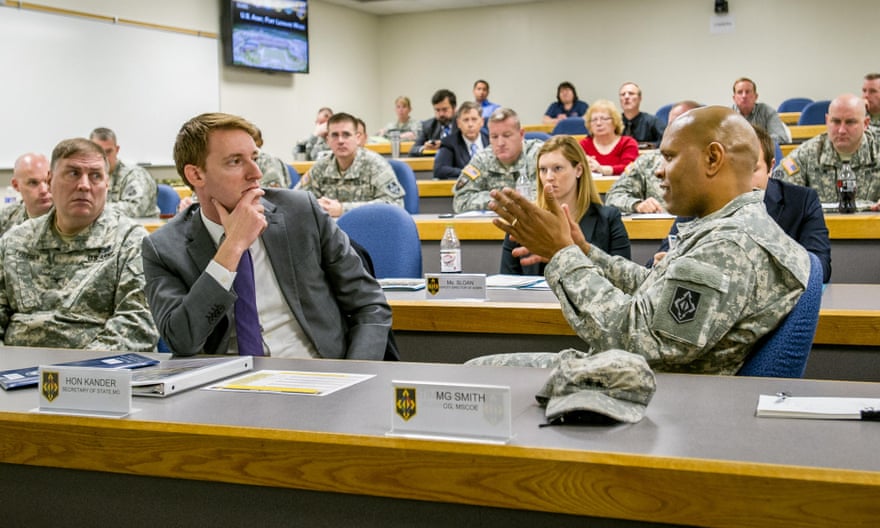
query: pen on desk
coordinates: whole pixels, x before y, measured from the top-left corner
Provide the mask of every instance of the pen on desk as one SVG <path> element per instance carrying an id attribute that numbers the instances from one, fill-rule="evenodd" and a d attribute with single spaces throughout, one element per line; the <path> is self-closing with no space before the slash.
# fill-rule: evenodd
<path id="1" fill-rule="evenodd" d="M 880 421 L 880 410 L 876 410 L 872 407 L 867 407 L 862 409 L 860 413 L 860 419 L 864 421 Z"/>

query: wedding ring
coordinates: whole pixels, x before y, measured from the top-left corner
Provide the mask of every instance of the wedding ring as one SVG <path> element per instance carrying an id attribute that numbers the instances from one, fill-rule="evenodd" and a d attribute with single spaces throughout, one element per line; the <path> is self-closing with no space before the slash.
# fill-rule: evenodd
<path id="1" fill-rule="evenodd" d="M 517 222 L 518 222 L 518 218 L 514 218 L 510 225 L 512 227 L 516 226 Z"/>

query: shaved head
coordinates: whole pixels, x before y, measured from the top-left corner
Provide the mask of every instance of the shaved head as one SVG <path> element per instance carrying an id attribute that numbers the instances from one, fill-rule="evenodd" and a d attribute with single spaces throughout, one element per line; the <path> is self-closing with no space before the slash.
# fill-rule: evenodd
<path id="1" fill-rule="evenodd" d="M 661 188 L 666 188 L 665 198 L 670 213 L 689 216 L 705 216 L 719 209 L 736 197 L 751 190 L 751 178 L 759 157 L 760 145 L 754 130 L 747 120 L 728 107 L 711 106 L 693 109 L 683 114 L 669 124 L 660 147 L 665 162 L 657 172 L 662 181 Z"/>

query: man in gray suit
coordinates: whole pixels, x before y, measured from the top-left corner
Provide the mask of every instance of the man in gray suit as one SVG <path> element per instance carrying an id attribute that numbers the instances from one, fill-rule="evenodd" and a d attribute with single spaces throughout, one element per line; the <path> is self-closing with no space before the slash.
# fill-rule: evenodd
<path id="1" fill-rule="evenodd" d="M 255 162 L 259 152 L 255 144 L 256 128 L 243 118 L 221 113 L 199 115 L 182 125 L 173 150 L 178 173 L 194 191 L 199 200 L 143 241 L 143 253 L 147 298 L 161 335 L 175 355 L 187 356 L 199 353 L 246 353 L 250 345 L 240 338 L 248 329 L 236 328 L 237 299 L 240 295 L 236 273 L 242 274 L 243 258 L 252 257 L 256 307 L 259 323 L 256 353 L 280 357 L 383 359 L 391 323 L 391 312 L 380 286 L 365 270 L 348 239 L 308 192 L 259 188 L 261 173 Z"/>

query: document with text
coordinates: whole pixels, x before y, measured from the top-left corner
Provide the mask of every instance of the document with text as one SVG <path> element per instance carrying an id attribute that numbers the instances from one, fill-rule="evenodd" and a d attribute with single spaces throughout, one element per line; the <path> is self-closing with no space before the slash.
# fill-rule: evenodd
<path id="1" fill-rule="evenodd" d="M 285 371 L 277 370 L 261 370 L 206 387 L 210 390 L 271 393 L 322 396 L 341 390 L 374 377 L 374 374 L 358 374 L 330 372 Z"/>

